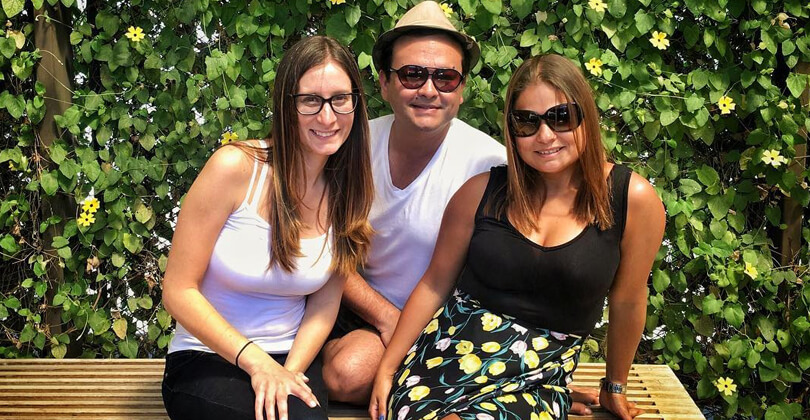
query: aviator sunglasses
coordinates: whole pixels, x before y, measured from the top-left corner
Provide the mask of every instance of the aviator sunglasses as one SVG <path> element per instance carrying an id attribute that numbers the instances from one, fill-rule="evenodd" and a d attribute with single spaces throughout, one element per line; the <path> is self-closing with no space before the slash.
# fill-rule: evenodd
<path id="1" fill-rule="evenodd" d="M 546 125 L 554 132 L 566 132 L 574 130 L 581 124 L 582 118 L 582 109 L 578 104 L 574 102 L 557 105 L 550 108 L 543 114 L 536 113 L 528 110 L 514 110 L 509 113 L 509 123 L 510 129 L 513 135 L 519 137 L 524 137 L 531 136 L 538 132 L 541 122 L 545 121 Z"/>
<path id="2" fill-rule="evenodd" d="M 395 69 L 388 69 L 396 73 L 401 83 L 405 88 L 414 90 L 420 88 L 426 83 L 428 79 L 432 79 L 434 86 L 438 91 L 446 93 L 452 92 L 456 90 L 462 82 L 463 78 L 462 74 L 456 70 L 447 68 L 434 68 L 432 73 L 429 68 L 416 65 L 408 65 Z"/>

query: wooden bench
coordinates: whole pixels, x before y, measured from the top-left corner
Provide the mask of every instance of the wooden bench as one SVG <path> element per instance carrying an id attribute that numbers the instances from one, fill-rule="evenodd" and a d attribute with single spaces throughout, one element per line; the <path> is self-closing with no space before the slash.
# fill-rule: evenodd
<path id="1" fill-rule="evenodd" d="M 160 387 L 164 363 L 161 359 L 110 360 L 68 359 L 64 360 L 44 359 L 26 359 L 22 360 L 0 360 L 0 419 L 46 419 L 50 420 L 73 419 L 113 420 L 136 419 L 169 420 L 163 407 Z M 654 365 L 633 365 L 630 373 L 628 397 L 646 411 L 642 419 L 705 419 L 700 411 L 669 367 Z M 597 387 L 599 379 L 604 375 L 604 364 L 583 363 L 576 369 L 574 385 Z M 330 419 L 352 420 L 367 419 L 366 410 L 335 407 L 330 410 Z M 606 419 L 615 417 L 597 407 L 589 418 Z"/>

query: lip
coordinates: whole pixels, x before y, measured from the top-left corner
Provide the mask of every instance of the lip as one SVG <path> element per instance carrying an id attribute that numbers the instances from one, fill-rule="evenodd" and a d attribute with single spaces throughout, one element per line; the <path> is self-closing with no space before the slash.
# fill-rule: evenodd
<path id="1" fill-rule="evenodd" d="M 410 104 L 410 107 L 414 108 L 421 111 L 426 111 L 437 110 L 441 109 L 441 107 L 437 105 L 423 104 Z"/>
<path id="2" fill-rule="evenodd" d="M 333 136 L 337 134 L 339 131 L 338 129 L 325 131 L 310 129 L 309 131 L 317 137 L 320 138 L 328 138 Z"/>
<path id="3" fill-rule="evenodd" d="M 534 152 L 539 155 L 543 157 L 547 157 L 554 156 L 564 149 L 564 145 L 559 147 L 549 148 L 542 150 L 535 150 Z"/>

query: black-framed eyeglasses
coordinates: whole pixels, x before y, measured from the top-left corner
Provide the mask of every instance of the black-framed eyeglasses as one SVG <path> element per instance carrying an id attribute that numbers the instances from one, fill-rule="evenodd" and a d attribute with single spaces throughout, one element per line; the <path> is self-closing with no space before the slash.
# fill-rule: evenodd
<path id="1" fill-rule="evenodd" d="M 350 114 L 355 110 L 359 101 L 359 93 L 340 93 L 328 98 L 325 98 L 315 94 L 292 94 L 289 96 L 293 97 L 296 109 L 301 115 L 314 115 L 320 113 L 325 103 L 329 103 L 333 111 L 338 114 Z"/>
<path id="2" fill-rule="evenodd" d="M 574 130 L 581 124 L 583 113 L 581 107 L 575 102 L 557 105 L 550 108 L 543 114 L 527 110 L 511 110 L 509 117 L 509 125 L 512 135 L 519 137 L 525 137 L 534 135 L 539 130 L 541 122 L 545 122 L 550 129 L 556 132 L 566 132 Z"/>
<path id="3" fill-rule="evenodd" d="M 434 86 L 438 91 L 446 93 L 455 91 L 460 85 L 463 79 L 462 73 L 454 69 L 444 68 L 428 68 L 416 65 L 406 65 L 396 69 L 390 69 L 388 70 L 396 73 L 402 85 L 408 89 L 418 89 L 424 85 L 428 79 L 432 79 Z"/>

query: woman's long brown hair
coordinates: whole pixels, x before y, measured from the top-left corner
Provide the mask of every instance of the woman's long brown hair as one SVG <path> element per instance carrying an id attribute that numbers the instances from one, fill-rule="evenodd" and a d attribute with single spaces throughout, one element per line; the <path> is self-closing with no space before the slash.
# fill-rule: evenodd
<path id="1" fill-rule="evenodd" d="M 273 116 L 271 138 L 264 157 L 273 167 L 273 184 L 269 191 L 270 202 L 271 248 L 270 266 L 277 264 L 290 273 L 297 268 L 294 258 L 300 256 L 300 233 L 302 224 L 300 212 L 304 191 L 300 190 L 301 177 L 305 176 L 302 143 L 299 135 L 298 114 L 291 94 L 297 94 L 301 77 L 313 67 L 332 61 L 344 70 L 351 80 L 353 92 L 359 93 L 359 101 L 355 110 L 352 128 L 345 143 L 333 155 L 329 156 L 324 168 L 324 175 L 328 188 L 328 220 L 332 233 L 332 270 L 344 275 L 350 273 L 364 263 L 373 231 L 367 219 L 374 194 L 370 164 L 369 133 L 366 103 L 359 70 L 351 53 L 334 39 L 322 36 L 313 36 L 301 40 L 286 51 L 278 66 L 273 95 Z"/>
<path id="2" fill-rule="evenodd" d="M 507 93 L 504 120 L 508 165 L 507 199 L 504 206 L 496 210 L 499 215 L 507 211 L 518 230 L 529 232 L 538 230 L 537 222 L 545 197 L 542 175 L 520 158 L 513 135 L 509 129 L 509 113 L 513 110 L 518 96 L 530 86 L 542 82 L 548 83 L 564 95 L 567 101 L 578 103 L 584 113 L 581 127 L 573 132 L 578 150 L 577 172 L 582 181 L 576 197 L 573 212 L 576 219 L 584 223 L 595 223 L 602 230 L 610 228 L 614 222 L 610 204 L 610 191 L 604 175 L 605 152 L 601 139 L 598 113 L 591 89 L 579 68 L 567 58 L 553 54 L 533 57 L 525 62 L 513 73 Z"/>

